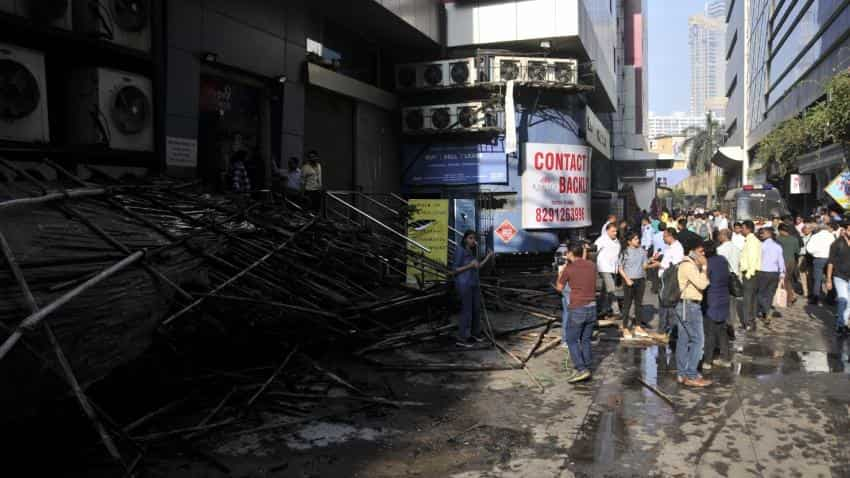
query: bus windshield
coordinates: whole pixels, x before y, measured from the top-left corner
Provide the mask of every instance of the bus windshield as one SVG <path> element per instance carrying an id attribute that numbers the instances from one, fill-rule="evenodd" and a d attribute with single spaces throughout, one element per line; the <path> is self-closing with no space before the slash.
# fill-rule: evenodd
<path id="1" fill-rule="evenodd" d="M 735 219 L 738 221 L 760 218 L 768 219 L 774 217 L 787 215 L 788 211 L 780 194 L 777 190 L 756 190 L 754 191 L 741 191 L 736 194 L 736 204 Z"/>

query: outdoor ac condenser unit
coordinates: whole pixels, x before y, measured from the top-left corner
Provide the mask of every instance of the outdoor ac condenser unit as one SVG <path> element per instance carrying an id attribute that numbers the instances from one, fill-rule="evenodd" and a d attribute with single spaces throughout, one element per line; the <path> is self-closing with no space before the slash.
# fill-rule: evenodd
<path id="1" fill-rule="evenodd" d="M 448 130 L 453 126 L 454 120 L 454 110 L 452 105 L 435 105 L 425 108 L 426 128 L 441 131 Z"/>
<path id="2" fill-rule="evenodd" d="M 151 47 L 151 15 L 150 0 L 74 0 L 74 12 L 73 16 L 75 30 L 94 35 L 114 43 L 127 47 L 148 52 Z"/>
<path id="3" fill-rule="evenodd" d="M 120 71 L 101 68 L 91 68 L 74 72 L 69 83 L 69 130 L 73 139 L 83 144 L 101 144 L 117 150 L 154 151 L 152 92 L 152 88 L 150 80 L 141 76 Z"/>
<path id="4" fill-rule="evenodd" d="M 415 132 L 424 130 L 426 126 L 426 122 L 424 114 L 424 109 L 421 107 L 402 108 L 402 128 L 403 132 Z"/>
<path id="5" fill-rule="evenodd" d="M 72 29 L 72 9 L 70 4 L 70 0 L 16 0 L 16 14 L 32 19 L 35 23 L 47 25 L 68 30 Z"/>
<path id="6" fill-rule="evenodd" d="M 48 110 L 44 55 L 39 52 L 8 44 L 0 44 L 0 140 L 27 142 L 49 142 Z"/>

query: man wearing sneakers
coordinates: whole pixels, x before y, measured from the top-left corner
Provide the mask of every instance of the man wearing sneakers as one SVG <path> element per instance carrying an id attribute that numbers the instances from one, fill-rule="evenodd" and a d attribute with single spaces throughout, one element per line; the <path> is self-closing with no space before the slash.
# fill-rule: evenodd
<path id="1" fill-rule="evenodd" d="M 596 265 L 584 258 L 584 245 L 575 245 L 570 248 L 568 258 L 569 262 L 560 274 L 556 283 L 556 288 L 560 293 L 567 284 L 570 288 L 570 299 L 566 333 L 565 335 L 571 359 L 575 369 L 574 373 L 567 379 L 569 383 L 581 382 L 591 378 L 591 365 L 592 361 L 591 348 L 592 333 L 596 323 Z"/>
<path id="2" fill-rule="evenodd" d="M 705 379 L 696 371 L 703 354 L 704 340 L 703 318 L 701 305 L 703 298 L 703 292 L 709 285 L 709 279 L 707 273 L 707 262 L 702 243 L 696 243 L 692 251 L 678 266 L 678 280 L 681 293 L 681 299 L 678 309 L 678 342 L 676 347 L 677 377 L 678 382 L 687 386 L 702 387 L 710 385 L 711 381 Z"/>

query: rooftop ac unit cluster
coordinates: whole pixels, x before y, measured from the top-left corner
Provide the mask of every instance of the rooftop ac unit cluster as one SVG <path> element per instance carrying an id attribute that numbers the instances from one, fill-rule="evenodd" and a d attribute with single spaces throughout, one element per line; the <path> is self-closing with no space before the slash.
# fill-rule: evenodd
<path id="1" fill-rule="evenodd" d="M 398 90 L 432 89 L 470 86 L 493 83 L 503 83 L 508 80 L 564 86 L 574 85 L 578 83 L 578 63 L 576 59 L 503 56 L 482 56 L 429 62 L 400 64 L 396 66 L 396 86 Z"/>
<path id="2" fill-rule="evenodd" d="M 444 89 L 458 89 L 497 84 L 512 80 L 524 85 L 548 88 L 568 87 L 578 85 L 578 63 L 576 59 L 488 55 L 426 62 L 400 64 L 395 66 L 396 87 L 399 92 L 438 91 Z M 483 102 L 442 104 L 404 108 L 402 112 L 402 129 L 407 134 L 425 133 L 493 131 L 501 129 L 498 113 L 490 106 L 485 107 Z"/>
<path id="3" fill-rule="evenodd" d="M 408 133 L 421 132 L 454 131 L 479 131 L 498 127 L 497 111 L 481 102 L 464 103 L 435 105 L 403 108 L 402 113 L 403 130 Z"/>

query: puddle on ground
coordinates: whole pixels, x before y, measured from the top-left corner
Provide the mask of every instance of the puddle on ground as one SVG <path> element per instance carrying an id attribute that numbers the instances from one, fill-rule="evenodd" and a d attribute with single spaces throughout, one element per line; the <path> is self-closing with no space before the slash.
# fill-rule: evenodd
<path id="1" fill-rule="evenodd" d="M 305 427 L 300 430 L 285 437 L 284 438 L 286 444 L 290 449 L 301 450 L 305 450 L 317 447 L 326 447 L 332 445 L 346 442 L 352 440 L 359 440 L 374 441 L 379 438 L 388 434 L 388 432 L 372 428 L 360 428 L 345 424 L 325 422 L 320 422 Z"/>

